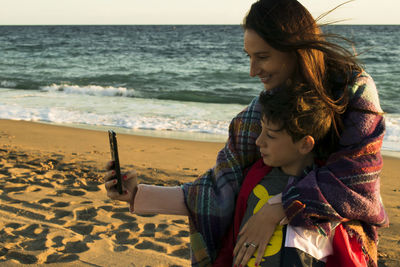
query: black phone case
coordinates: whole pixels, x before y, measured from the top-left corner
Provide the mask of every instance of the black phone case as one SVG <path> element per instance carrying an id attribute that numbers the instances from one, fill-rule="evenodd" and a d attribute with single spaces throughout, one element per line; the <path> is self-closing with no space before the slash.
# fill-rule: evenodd
<path id="1" fill-rule="evenodd" d="M 122 194 L 122 186 L 121 175 L 119 158 L 118 153 L 118 148 L 117 143 L 116 134 L 114 131 L 110 130 L 108 131 L 109 135 L 110 149 L 111 155 L 111 159 L 112 159 L 114 163 L 114 166 L 113 171 L 114 169 L 116 173 L 115 177 L 116 176 L 117 181 L 116 188 L 119 193 Z"/>

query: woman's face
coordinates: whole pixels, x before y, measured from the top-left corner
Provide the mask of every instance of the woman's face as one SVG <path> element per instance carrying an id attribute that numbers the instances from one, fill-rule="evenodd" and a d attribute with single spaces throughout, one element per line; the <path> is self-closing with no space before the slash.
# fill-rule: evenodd
<path id="1" fill-rule="evenodd" d="M 258 76 L 263 84 L 265 89 L 269 90 L 290 81 L 295 69 L 296 61 L 293 53 L 287 53 L 276 50 L 265 41 L 253 30 L 245 30 L 244 37 L 244 50 L 250 58 L 250 76 L 254 77 Z"/>

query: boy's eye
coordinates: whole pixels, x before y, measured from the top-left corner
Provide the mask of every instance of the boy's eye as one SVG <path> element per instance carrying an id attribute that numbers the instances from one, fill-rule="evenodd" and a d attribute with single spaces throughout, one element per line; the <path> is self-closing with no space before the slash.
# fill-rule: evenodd
<path id="1" fill-rule="evenodd" d="M 276 138 L 267 133 L 266 136 L 271 139 L 275 139 Z"/>

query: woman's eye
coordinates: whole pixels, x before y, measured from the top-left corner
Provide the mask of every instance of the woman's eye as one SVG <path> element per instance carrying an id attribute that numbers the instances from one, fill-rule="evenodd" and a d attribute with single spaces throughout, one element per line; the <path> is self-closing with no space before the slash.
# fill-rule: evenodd
<path id="1" fill-rule="evenodd" d="M 269 59 L 269 56 L 258 56 L 258 59 L 262 60 L 266 60 Z"/>

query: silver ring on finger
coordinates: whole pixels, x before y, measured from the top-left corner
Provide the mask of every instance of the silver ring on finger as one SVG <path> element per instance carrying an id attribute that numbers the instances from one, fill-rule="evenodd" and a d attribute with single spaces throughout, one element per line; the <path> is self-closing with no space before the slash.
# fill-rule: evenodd
<path id="1" fill-rule="evenodd" d="M 251 246 L 255 248 L 256 248 L 258 247 L 254 244 L 250 242 L 245 242 L 244 245 L 247 249 L 248 248 Z"/>

